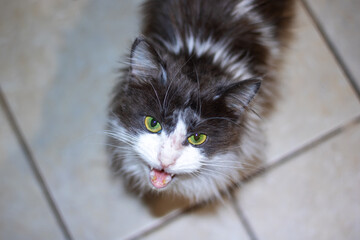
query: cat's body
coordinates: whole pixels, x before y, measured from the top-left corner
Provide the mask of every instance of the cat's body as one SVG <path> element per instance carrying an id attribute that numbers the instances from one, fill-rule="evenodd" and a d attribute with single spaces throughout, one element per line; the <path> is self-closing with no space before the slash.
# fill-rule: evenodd
<path id="1" fill-rule="evenodd" d="M 220 194 L 253 170 L 263 157 L 264 141 L 261 124 L 263 120 L 258 116 L 265 116 L 271 108 L 276 87 L 275 72 L 291 18 L 292 0 L 151 0 L 145 3 L 142 36 L 135 40 L 131 51 L 129 65 L 124 72 L 121 81 L 114 89 L 114 96 L 110 106 L 109 125 L 109 151 L 111 155 L 113 167 L 122 175 L 129 186 L 141 193 L 152 191 L 168 193 L 183 196 L 192 200 L 201 201 Z"/>

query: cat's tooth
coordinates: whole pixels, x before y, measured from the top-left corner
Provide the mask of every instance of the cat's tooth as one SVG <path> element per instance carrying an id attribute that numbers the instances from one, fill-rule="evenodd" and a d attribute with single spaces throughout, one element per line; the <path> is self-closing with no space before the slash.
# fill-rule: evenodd
<path id="1" fill-rule="evenodd" d="M 164 180 L 164 184 L 166 184 L 170 182 L 172 178 L 169 174 L 167 177 L 166 175 L 166 178 Z"/>
<path id="2" fill-rule="evenodd" d="M 175 174 L 171 174 L 171 177 L 174 177 Z"/>
<path id="3" fill-rule="evenodd" d="M 151 171 L 153 170 L 153 167 L 150 167 Z"/>
<path id="4" fill-rule="evenodd" d="M 155 176 L 155 172 L 153 171 L 150 172 L 150 177 L 153 178 Z"/>

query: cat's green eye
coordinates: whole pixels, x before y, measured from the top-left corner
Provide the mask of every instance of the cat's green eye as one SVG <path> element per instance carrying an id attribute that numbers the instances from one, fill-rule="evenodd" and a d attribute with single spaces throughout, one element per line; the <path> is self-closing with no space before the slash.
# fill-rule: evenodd
<path id="1" fill-rule="evenodd" d="M 148 130 L 153 133 L 157 133 L 161 131 L 162 129 L 161 124 L 154 118 L 150 116 L 146 116 L 148 117 L 145 117 L 145 122 L 144 120 L 145 126 L 147 129 Z"/>
<path id="2" fill-rule="evenodd" d="M 188 142 L 191 144 L 197 146 L 195 145 L 200 145 L 204 143 L 206 141 L 207 137 L 205 134 L 199 134 L 197 133 L 192 135 L 188 138 Z"/>

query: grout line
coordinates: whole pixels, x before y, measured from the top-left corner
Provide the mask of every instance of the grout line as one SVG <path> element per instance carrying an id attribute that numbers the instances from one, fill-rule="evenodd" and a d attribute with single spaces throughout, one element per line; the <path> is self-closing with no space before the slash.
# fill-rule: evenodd
<path id="1" fill-rule="evenodd" d="M 194 207 L 189 207 L 191 208 L 178 209 L 173 211 L 161 218 L 160 218 L 153 222 L 147 225 L 133 233 L 121 239 L 126 240 L 131 240 L 140 239 L 140 237 L 142 237 L 151 233 L 168 224 L 174 220 L 178 217 L 187 212 Z"/>
<path id="2" fill-rule="evenodd" d="M 25 139 L 13 114 L 0 86 L 0 103 L 10 124 L 12 129 L 21 148 L 27 159 L 31 169 L 49 205 L 54 215 L 56 220 L 59 225 L 64 236 L 68 240 L 72 240 L 73 238 L 70 233 L 57 207 L 53 198 L 50 193 L 49 188 L 46 183 L 41 173 L 34 157 L 30 149 L 30 148 Z"/>
<path id="3" fill-rule="evenodd" d="M 258 240 L 258 238 L 255 233 L 255 232 L 251 226 L 251 225 L 248 220 L 240 206 L 236 200 L 236 197 L 234 196 L 231 197 L 231 202 L 235 210 L 235 211 L 244 227 L 250 239 L 251 240 Z"/>
<path id="4" fill-rule="evenodd" d="M 288 162 L 295 157 L 301 155 L 309 150 L 314 148 L 328 140 L 338 135 L 348 129 L 360 123 L 360 115 L 359 115 L 347 122 L 342 124 L 310 141 L 306 144 L 299 147 L 296 150 L 284 155 L 277 160 L 273 163 L 266 166 L 260 169 L 245 180 L 244 183 L 248 183 L 255 178 L 260 176 L 270 171 L 275 168 L 280 166 Z M 234 207 L 236 212 L 246 231 L 251 240 L 258 240 L 256 234 L 242 209 L 237 201 L 235 196 L 231 197 L 233 207 Z"/>
<path id="5" fill-rule="evenodd" d="M 175 210 L 158 219 L 128 235 L 123 238 L 119 239 L 126 240 L 135 240 L 150 234 L 163 227 L 167 225 L 176 219 L 183 215 L 202 208 L 209 205 L 207 203 L 211 203 L 213 199 L 210 199 L 210 201 L 206 201 L 200 202 L 190 206 L 178 209 Z"/>
<path id="6" fill-rule="evenodd" d="M 340 54 L 334 44 L 326 33 L 319 20 L 315 15 L 314 11 L 311 8 L 307 2 L 307 0 L 302 0 L 300 1 L 310 17 L 313 22 L 315 26 L 315 27 L 320 34 L 323 40 L 327 46 L 330 50 L 341 69 L 350 84 L 355 92 L 358 99 L 359 101 L 360 99 L 360 86 L 357 85 L 355 78 L 352 74 L 350 70 L 349 70 Z"/>
<path id="7" fill-rule="evenodd" d="M 255 178 L 273 169 L 286 163 L 290 160 L 308 151 L 309 150 L 314 148 L 328 140 L 336 136 L 357 124 L 360 124 L 360 115 L 359 115 L 346 122 L 341 124 L 334 128 L 318 136 L 304 144 L 300 146 L 296 149 L 280 157 L 272 163 L 266 165 L 260 169 L 243 181 L 245 183 L 249 182 Z"/>

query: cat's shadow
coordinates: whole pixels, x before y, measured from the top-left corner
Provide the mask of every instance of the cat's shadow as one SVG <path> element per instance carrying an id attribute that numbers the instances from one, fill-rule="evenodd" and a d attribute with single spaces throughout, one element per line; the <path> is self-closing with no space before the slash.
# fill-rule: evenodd
<path id="1" fill-rule="evenodd" d="M 129 185 L 126 185 L 123 181 L 118 175 L 114 174 L 110 174 L 110 178 L 118 187 L 124 191 L 120 194 L 128 194 L 144 204 L 148 209 L 150 213 L 155 217 L 161 217 L 175 210 L 180 209 L 185 209 L 191 206 L 191 202 L 184 198 L 172 196 L 168 196 L 164 194 L 154 193 L 148 193 L 140 196 L 129 187 Z"/>
<path id="2" fill-rule="evenodd" d="M 171 197 L 160 194 L 148 194 L 144 196 L 143 196 L 142 200 L 145 205 L 149 208 L 150 212 L 150 213 L 156 217 L 161 217 L 177 209 L 182 209 L 187 208 L 191 205 L 189 201 L 183 198 L 175 197 Z"/>

